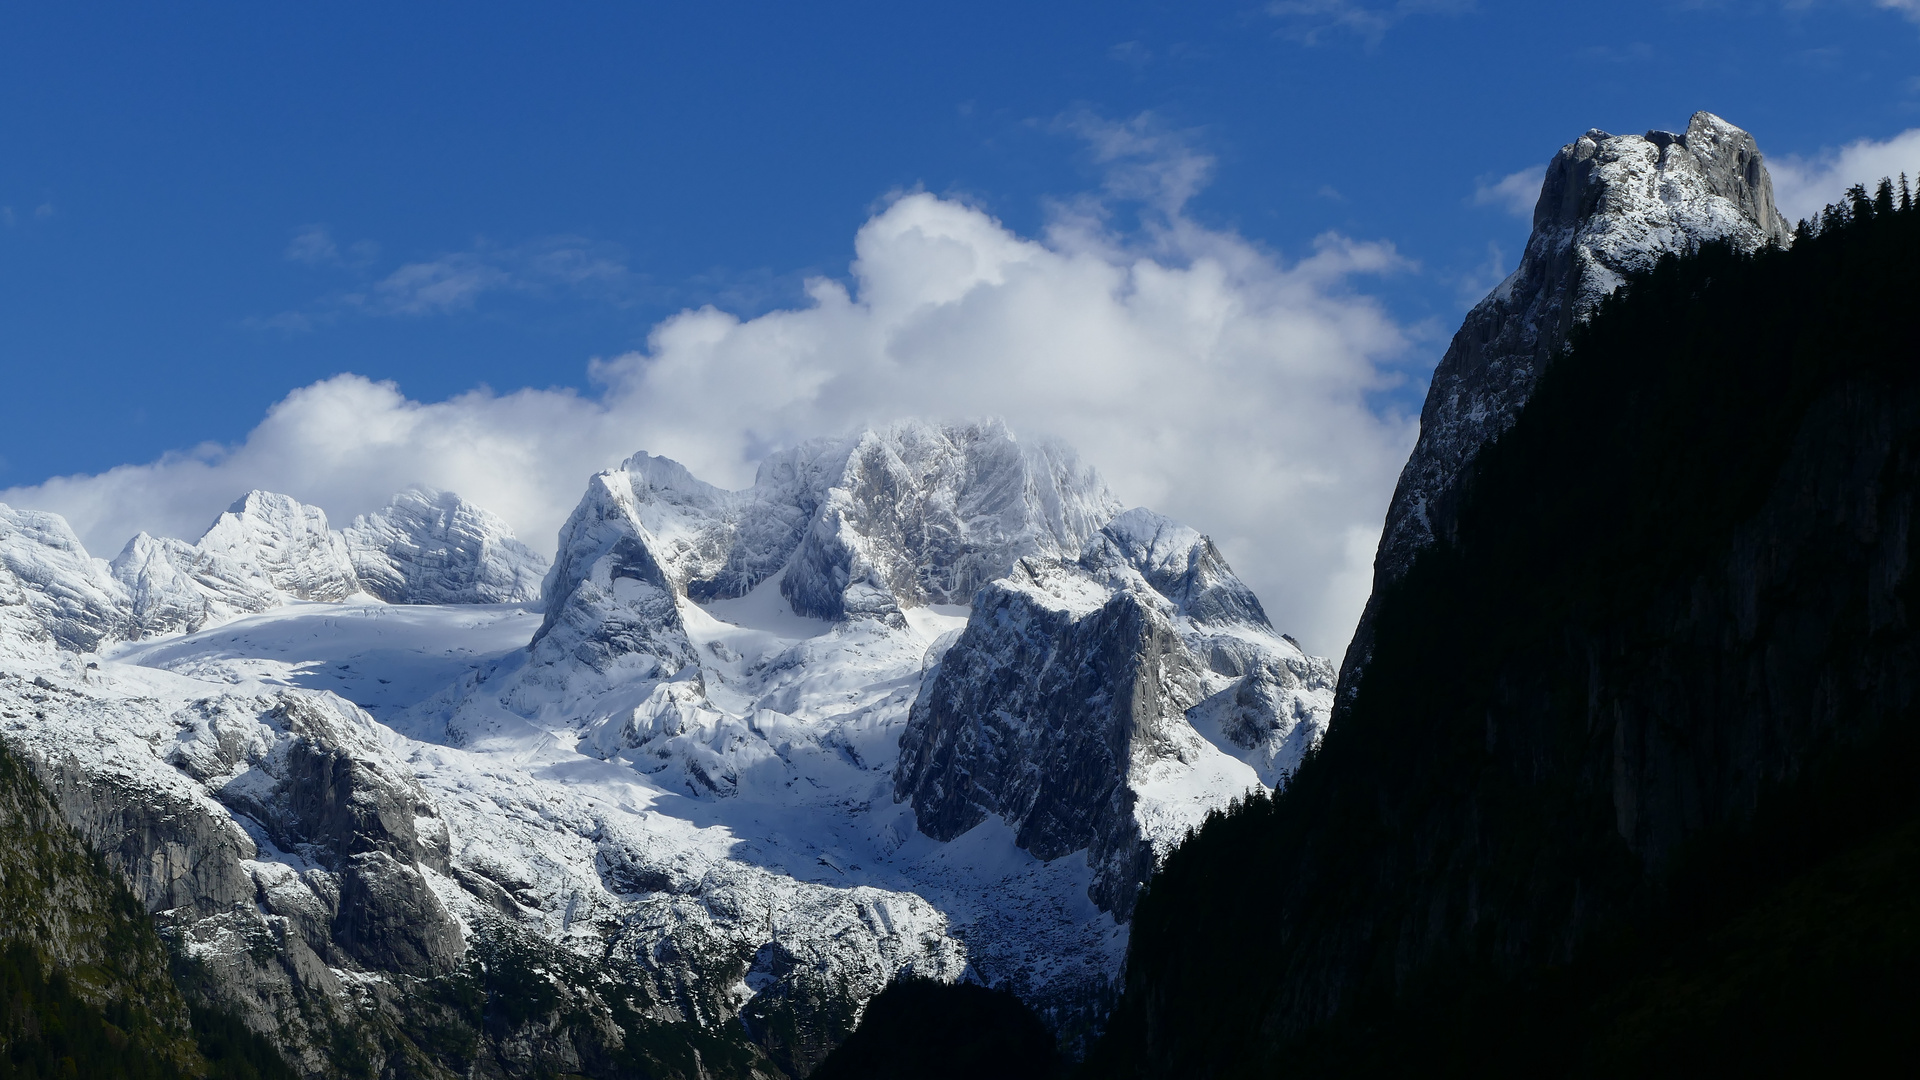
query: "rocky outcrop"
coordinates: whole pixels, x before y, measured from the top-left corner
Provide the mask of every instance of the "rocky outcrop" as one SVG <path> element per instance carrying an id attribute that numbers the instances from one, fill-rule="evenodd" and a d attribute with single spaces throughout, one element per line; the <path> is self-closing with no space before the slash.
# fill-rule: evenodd
<path id="1" fill-rule="evenodd" d="M 418 488 L 397 494 L 383 510 L 356 518 L 342 533 L 360 588 L 384 601 L 399 604 L 468 604 L 523 603 L 539 600 L 541 581 L 549 568 L 545 559 L 520 542 L 502 519 L 452 493 Z"/>
<path id="2" fill-rule="evenodd" d="M 1060 444 L 1019 442 L 1000 424 L 940 428 L 913 423 L 864 434 L 844 449 L 845 463 L 821 499 L 781 588 L 797 613 L 831 619 L 865 616 L 896 619 L 901 608 L 931 604 L 963 604 L 982 585 L 1009 572 L 1017 559 L 1029 556 L 1071 558 L 1118 509 L 1099 481 Z"/>
<path id="3" fill-rule="evenodd" d="M 1470 311 L 1435 370 L 1421 414 L 1420 435 L 1400 478 L 1387 513 L 1375 565 L 1375 591 L 1402 575 L 1415 557 L 1449 526 L 1454 483 L 1478 452 L 1510 427 L 1545 369 L 1577 323 L 1584 322 L 1633 274 L 1647 270 L 1664 255 L 1692 252 L 1705 242 L 1725 242 L 1744 252 L 1791 242 L 1790 227 L 1774 206 L 1771 182 L 1753 136 L 1710 113 L 1698 112 L 1683 133 L 1651 131 L 1643 135 L 1611 135 L 1596 128 L 1563 147 L 1547 166 L 1529 240 L 1516 270 Z M 1371 614 L 1364 616 L 1343 666 L 1343 686 L 1356 687 L 1371 643 Z"/>
<path id="4" fill-rule="evenodd" d="M 1028 558 L 977 594 L 967 628 L 944 653 L 913 706 L 895 775 L 895 798 L 911 802 L 920 831 L 950 841 L 997 815 L 1014 828 L 1019 846 L 1048 861 L 1085 850 L 1094 875 L 1089 894 L 1101 908 L 1124 920 L 1155 864 L 1207 810 L 1252 787 L 1277 783 L 1324 731 L 1333 684 L 1331 664 L 1307 656 L 1273 631 L 1257 601 L 1206 537 L 1151 512 L 1135 509 L 1109 522 L 1074 562 Z"/>
<path id="5" fill-rule="evenodd" d="M 119 1051 L 155 1057 L 162 1066 L 157 1075 L 194 1074 L 204 1066 L 192 1041 L 187 1005 L 169 977 L 167 952 L 143 912 L 127 895 L 125 887 L 64 821 L 28 769 L 0 745 L 0 962 L 14 979 L 21 976 L 14 960 L 22 947 L 42 967 L 59 973 L 68 989 L 88 1005 L 117 1020 L 117 1024 L 94 1023 L 102 1035 L 123 1041 Z M 43 1025 L 38 1010 L 55 1019 L 45 989 L 15 985 L 7 1016 L 0 1018 L 0 1038 L 13 1068 L 32 1067 L 30 1052 Z M 94 1033 L 82 1029 L 63 1032 L 69 1039 L 87 1038 Z M 57 1051 L 71 1057 L 71 1046 Z"/>

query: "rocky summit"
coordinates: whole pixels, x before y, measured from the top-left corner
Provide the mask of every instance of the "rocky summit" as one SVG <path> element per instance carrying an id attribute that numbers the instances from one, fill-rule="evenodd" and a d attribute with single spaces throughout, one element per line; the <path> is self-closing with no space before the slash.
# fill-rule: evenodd
<path id="1" fill-rule="evenodd" d="M 1726 243 L 1743 252 L 1792 243 L 1791 228 L 1774 205 L 1771 180 L 1753 136 L 1704 110 L 1693 115 L 1684 133 L 1650 131 L 1642 135 L 1612 135 L 1595 128 L 1562 148 L 1547 165 L 1528 243 L 1516 269 L 1469 312 L 1435 370 L 1421 413 L 1420 433 L 1389 505 L 1375 563 L 1375 591 L 1403 575 L 1415 556 L 1451 528 L 1456 482 L 1480 450 L 1511 427 L 1544 370 L 1572 335 L 1634 273 L 1647 271 L 1664 256 L 1689 253 L 1710 242 Z M 1372 644 L 1371 600 L 1342 666 L 1343 697 L 1356 688 Z"/>
<path id="2" fill-rule="evenodd" d="M 641 453 L 590 480 L 547 565 L 486 512 L 446 493 L 414 489 L 336 532 L 321 511 L 276 493 L 249 493 L 194 543 L 140 535 L 110 564 L 91 558 L 56 516 L 7 509 L 0 538 L 0 737 L 33 768 L 67 821 L 108 858 L 200 976 L 194 993 L 278 1043 L 303 1073 L 331 1074 L 346 1043 L 371 1074 L 804 1075 L 851 1030 L 864 1001 L 903 973 L 1015 986 L 1069 1042 L 1093 1030 L 1118 976 L 1134 901 L 1157 861 L 1210 812 L 1283 778 L 1326 728 L 1334 670 L 1284 638 L 1205 536 L 1143 509 L 1125 510 L 1067 446 L 1021 439 L 1003 425 L 906 422 L 774 453 L 747 490 L 713 488 L 670 460 Z"/>

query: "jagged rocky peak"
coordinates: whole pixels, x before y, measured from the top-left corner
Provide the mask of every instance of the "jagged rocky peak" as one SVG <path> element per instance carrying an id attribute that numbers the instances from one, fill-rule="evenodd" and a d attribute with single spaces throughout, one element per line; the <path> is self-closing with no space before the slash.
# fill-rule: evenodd
<path id="1" fill-rule="evenodd" d="M 0 606 L 6 607 L 11 641 L 51 640 L 58 648 L 74 652 L 89 652 L 125 632 L 127 595 L 102 561 L 92 558 L 64 519 L 57 514 L 13 508 L 0 503 Z"/>
<path id="2" fill-rule="evenodd" d="M 1753 136 L 1709 112 L 1697 112 L 1683 133 L 1651 131 L 1643 135 L 1611 135 L 1595 128 L 1562 148 L 1547 166 L 1530 239 L 1516 270 L 1469 313 L 1435 371 L 1423 410 L 1420 437 L 1401 477 L 1388 514 L 1376 566 L 1381 581 L 1392 580 L 1446 526 L 1445 495 L 1477 450 L 1509 428 L 1554 352 L 1564 346 L 1574 325 L 1585 319 L 1634 272 L 1648 269 L 1663 255 L 1691 251 L 1703 243 L 1722 240 L 1746 251 L 1791 242 L 1791 229 L 1774 205 L 1771 181 Z"/>
<path id="3" fill-rule="evenodd" d="M 285 495 L 255 490 L 240 498 L 212 524 L 196 545 L 200 563 L 224 581 L 239 584 L 267 594 L 276 593 L 306 601 L 339 601 L 361 590 L 344 540 L 329 529 L 326 512 Z"/>
<path id="4" fill-rule="evenodd" d="M 398 604 L 461 604 L 522 603 L 537 600 L 548 565 L 546 559 L 519 541 L 504 520 L 450 492 L 414 487 L 395 495 L 384 509 L 358 517 L 342 533 L 359 586 L 381 600 Z"/>
<path id="5" fill-rule="evenodd" d="M 727 491 L 701 481 L 673 460 L 641 453 L 592 479 L 586 495 L 562 530 L 558 554 L 544 586 L 550 608 L 535 645 L 559 632 L 550 658 L 578 654 L 600 669 L 625 654 L 651 656 L 662 675 L 691 651 L 673 606 L 676 596 L 700 602 L 736 598 L 774 579 L 794 614 L 829 620 L 876 618 L 898 625 L 903 609 L 927 605 L 965 605 L 980 586 L 1008 572 L 1020 557 L 1073 558 L 1120 508 L 1098 477 L 1059 442 L 1020 440 L 1000 421 L 943 425 L 908 420 L 851 437 L 815 440 L 768 457 L 748 490 Z"/>
<path id="6" fill-rule="evenodd" d="M 859 616 L 896 617 L 899 609 L 927 604 L 965 604 L 980 586 L 1007 573 L 1017 559 L 1028 556 L 1072 557 L 1120 508 L 1101 482 L 1063 443 L 1020 441 L 1000 422 L 958 426 L 906 423 L 862 434 L 845 451 L 846 464 L 816 511 L 781 589 L 796 612 L 827 618 Z"/>
<path id="7" fill-rule="evenodd" d="M 213 592 L 200 584 L 193 575 L 198 556 L 194 546 L 178 539 L 158 537 L 142 532 L 133 537 L 111 563 L 111 572 L 127 591 L 130 618 L 139 635 L 198 630 L 223 615 L 231 615 L 235 609 L 215 601 Z"/>
<path id="8" fill-rule="evenodd" d="M 979 590 L 967 627 L 942 655 L 911 709 L 895 774 L 895 798 L 912 803 L 920 831 L 950 841 L 996 815 L 1015 828 L 1017 844 L 1045 860 L 1084 850 L 1094 874 L 1089 894 L 1101 908 L 1124 919 L 1153 868 L 1203 812 L 1254 785 L 1279 783 L 1324 731 L 1335 678 L 1331 662 L 1306 656 L 1292 640 L 1274 632 L 1258 602 L 1205 536 L 1151 511 L 1134 508 L 1107 522 L 1074 559 L 1023 557 L 1009 574 Z"/>
<path id="9" fill-rule="evenodd" d="M 531 678 L 564 684 L 575 662 L 599 674 L 644 679 L 669 677 L 689 667 L 699 670 L 678 609 L 676 586 L 653 551 L 654 535 L 643 521 L 641 496 L 635 485 L 636 473 L 623 468 L 595 474 L 589 481 L 586 493 L 561 529 L 556 557 L 542 587 L 548 609 L 532 643 Z"/>

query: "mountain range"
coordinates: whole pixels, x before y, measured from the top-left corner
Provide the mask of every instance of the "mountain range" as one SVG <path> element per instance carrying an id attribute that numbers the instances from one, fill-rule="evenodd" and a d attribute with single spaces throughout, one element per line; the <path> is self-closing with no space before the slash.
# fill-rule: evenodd
<path id="1" fill-rule="evenodd" d="M 1647 699 L 1714 716 L 1750 696 L 1688 697 L 1692 668 L 1645 641 L 1641 624 L 1547 617 L 1594 602 L 1651 604 L 1700 663 L 1733 634 L 1754 679 L 1798 702 L 1830 667 L 1769 668 L 1800 608 L 1764 598 L 1799 581 L 1759 555 L 1794 525 L 1757 495 L 1731 509 L 1694 498 L 1690 556 L 1651 599 L 1578 560 L 1621 522 L 1648 521 L 1665 465 L 1591 474 L 1594 446 L 1629 464 L 1655 444 L 1685 461 L 1721 460 L 1672 434 L 1685 410 L 1658 395 L 1725 325 L 1689 326 L 1684 302 L 1638 318 L 1619 314 L 1841 243 L 1845 228 L 1790 232 L 1750 135 L 1702 112 L 1681 133 L 1583 134 L 1550 162 L 1521 265 L 1471 312 L 1434 374 L 1417 443 L 1386 514 L 1373 596 L 1340 670 L 1282 633 L 1206 536 L 1146 509 L 1124 507 L 1069 447 L 988 421 L 895 423 L 773 452 L 745 490 L 722 490 L 645 451 L 591 477 L 547 560 L 492 514 L 450 493 L 413 488 L 341 529 L 290 495 L 248 492 L 194 541 L 136 535 L 111 562 L 92 557 L 57 515 L 0 506 L 0 766 L 38 781 L 8 804 L 100 867 L 35 876 L 70 892 L 120 889 L 144 958 L 74 999 L 122 1017 L 184 1075 L 220 1074 L 213 1046 L 306 1076 L 808 1076 L 845 1042 L 882 988 L 976 981 L 1016 993 L 1095 1074 L 1231 1075 L 1264 1070 L 1404 1016 L 1353 1004 L 1445 995 L 1445 966 L 1465 956 L 1475 993 L 1575 955 L 1661 890 L 1667 863 L 1705 828 L 1734 828 L 1827 746 L 1783 718 L 1761 735 L 1719 718 L 1734 752 L 1664 733 Z M 1892 435 L 1861 451 L 1798 449 L 1742 491 L 1814 490 L 1825 468 L 1885 469 Z M 1905 625 L 1894 548 L 1868 537 L 1873 632 Z M 85 921 L 16 928 L 40 964 L 90 963 Z M 1860 488 L 1807 496 L 1807 515 L 1888 497 L 1859 472 Z M 1586 508 L 1578 530 L 1527 517 L 1544 492 Z M 1855 417 L 1865 431 L 1906 431 L 1898 396 Z M 1691 343 L 1634 362 L 1626 327 Z M 1575 685 L 1589 688 L 1585 735 L 1556 728 Z M 1845 677 L 1905 685 L 1895 658 Z M 1618 544 L 1661 567 L 1664 549 L 1637 532 Z M 1767 432 L 1816 442 L 1797 412 Z M 153 994 L 163 950 L 174 997 Z M 1539 542 L 1575 561 L 1536 565 Z M 1751 447 L 1746 428 L 1709 446 Z"/>

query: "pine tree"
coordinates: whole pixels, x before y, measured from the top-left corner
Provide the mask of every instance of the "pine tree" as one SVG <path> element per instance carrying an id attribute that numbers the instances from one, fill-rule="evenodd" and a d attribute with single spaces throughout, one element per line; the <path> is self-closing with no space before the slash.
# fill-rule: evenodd
<path id="1" fill-rule="evenodd" d="M 1910 211 L 1912 204 L 1911 193 L 1907 175 L 1903 170 L 1899 175 L 1900 197 L 1900 208 L 1902 212 Z"/>
<path id="2" fill-rule="evenodd" d="M 1874 217 L 1874 206 L 1864 184 L 1856 184 L 1847 189 L 1845 197 L 1849 205 L 1851 221 L 1855 223 L 1865 223 Z"/>
<path id="3" fill-rule="evenodd" d="M 1876 190 L 1874 201 L 1875 217 L 1884 217 L 1889 216 L 1893 213 L 1895 208 L 1894 191 L 1891 179 L 1883 177 Z"/>

